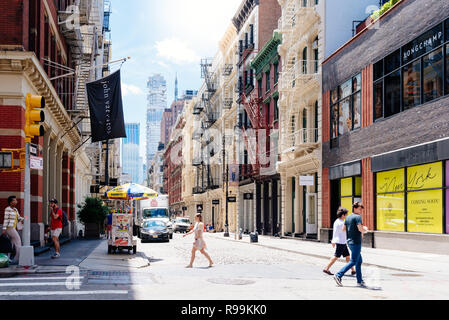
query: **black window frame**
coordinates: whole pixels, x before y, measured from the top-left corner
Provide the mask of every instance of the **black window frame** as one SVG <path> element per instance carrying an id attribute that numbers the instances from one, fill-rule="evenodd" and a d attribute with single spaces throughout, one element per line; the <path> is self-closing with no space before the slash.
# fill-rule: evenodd
<path id="1" fill-rule="evenodd" d="M 337 137 L 333 137 L 333 123 L 334 115 L 333 110 L 334 106 L 339 105 L 345 100 L 349 98 L 349 105 L 352 124 L 351 128 L 348 133 L 362 129 L 361 128 L 361 123 L 356 129 L 354 126 L 354 113 L 354 97 L 360 94 L 360 102 L 361 106 L 360 111 L 360 122 L 362 118 L 363 107 L 362 104 L 362 94 L 361 96 L 362 88 L 362 79 L 361 72 L 359 72 L 344 81 L 337 87 L 330 91 L 330 95 L 329 99 L 330 103 L 330 138 L 331 142 L 334 141 L 331 146 L 339 145 L 334 143 L 336 139 L 345 134 L 339 135 L 339 128 L 337 128 Z M 351 93 L 347 96 L 342 98 L 340 93 L 341 86 L 351 80 Z M 337 100 L 334 104 L 332 101 L 332 93 L 337 89 Z M 356 90 L 354 90 L 354 79 L 360 79 L 360 84 Z M 337 123 L 339 123 L 340 114 L 338 115 L 338 119 Z"/>
<path id="2" fill-rule="evenodd" d="M 446 18 L 441 22 L 434 25 L 423 33 L 411 41 L 397 49 L 394 50 L 386 56 L 373 64 L 373 123 L 391 118 L 407 110 L 416 108 L 425 104 L 430 103 L 449 95 L 449 70 L 448 66 L 449 44 L 449 18 Z M 442 55 L 443 59 L 442 64 L 442 72 L 443 76 L 442 87 L 442 95 L 434 99 L 425 102 L 424 91 L 424 58 L 438 50 L 442 50 Z M 423 53 L 413 59 L 409 60 L 404 63 L 404 48 L 430 31 L 438 27 L 438 26 L 442 26 L 442 43 L 431 50 Z M 420 64 L 420 103 L 406 109 L 404 105 L 404 69 L 417 62 L 418 60 Z M 400 96 L 400 112 L 387 117 L 385 117 L 385 102 L 386 92 L 385 79 L 399 70 L 401 79 Z M 394 53 L 400 51 L 400 66 L 388 73 L 386 73 L 386 59 L 388 58 Z M 380 83 L 382 83 L 382 117 L 376 119 L 376 86 Z M 381 77 L 376 73 L 377 67 L 382 63 Z"/>

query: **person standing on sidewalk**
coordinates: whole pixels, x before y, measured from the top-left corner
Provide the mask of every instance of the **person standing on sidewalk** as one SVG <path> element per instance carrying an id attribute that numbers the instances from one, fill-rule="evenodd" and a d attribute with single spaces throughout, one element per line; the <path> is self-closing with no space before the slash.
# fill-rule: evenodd
<path id="1" fill-rule="evenodd" d="M 357 285 L 361 287 L 365 287 L 365 284 L 363 280 L 361 268 L 363 261 L 361 254 L 362 243 L 363 235 L 368 231 L 367 227 L 363 226 L 361 214 L 362 214 L 364 207 L 361 202 L 355 202 L 353 206 L 353 214 L 347 218 L 343 227 L 343 231 L 346 231 L 347 235 L 347 242 L 351 251 L 351 261 L 336 274 L 334 278 L 338 286 L 342 287 L 342 278 L 346 272 L 350 269 L 355 266 L 356 268 Z"/>
<path id="2" fill-rule="evenodd" d="M 16 196 L 10 196 L 8 199 L 8 206 L 5 210 L 4 215 L 4 219 L 2 231 L 2 235 L 8 235 L 15 249 L 16 254 L 15 255 L 13 261 L 9 261 L 11 265 L 17 265 L 19 261 L 20 255 L 20 251 L 22 244 L 21 239 L 17 230 L 17 225 L 19 221 L 22 222 L 25 220 L 21 217 L 16 207 L 17 203 L 17 199 Z M 8 253 L 8 258 L 10 255 Z"/>
<path id="3" fill-rule="evenodd" d="M 60 247 L 59 236 L 61 235 L 63 227 L 62 221 L 63 217 L 63 212 L 61 208 L 59 208 L 57 199 L 53 199 L 51 200 L 50 201 L 50 206 L 52 210 L 51 213 L 51 235 L 55 248 L 55 253 L 52 257 L 52 259 L 56 259 L 60 257 Z"/>
<path id="4" fill-rule="evenodd" d="M 206 250 L 206 244 L 203 238 L 203 234 L 205 227 L 204 228 L 204 223 L 202 221 L 202 216 L 199 212 L 195 217 L 195 225 L 192 231 L 189 232 L 182 236 L 185 237 L 193 233 L 195 234 L 195 240 L 193 244 L 191 260 L 189 266 L 188 264 L 187 268 L 191 268 L 193 267 L 193 263 L 195 259 L 195 254 L 198 249 L 208 260 L 209 262 L 209 267 L 213 267 L 213 262 L 211 258 L 205 250 Z"/>
<path id="5" fill-rule="evenodd" d="M 350 255 L 347 244 L 347 238 L 346 233 L 343 229 L 348 212 L 347 208 L 342 208 L 340 207 L 337 213 L 337 219 L 334 223 L 333 228 L 333 232 L 332 247 L 336 249 L 335 255 L 331 259 L 327 267 L 322 271 L 329 275 L 334 275 L 330 271 L 330 269 L 337 260 L 342 256 L 346 258 L 346 262 L 349 263 L 350 261 Z M 355 266 L 352 269 L 352 275 L 356 275 Z"/>

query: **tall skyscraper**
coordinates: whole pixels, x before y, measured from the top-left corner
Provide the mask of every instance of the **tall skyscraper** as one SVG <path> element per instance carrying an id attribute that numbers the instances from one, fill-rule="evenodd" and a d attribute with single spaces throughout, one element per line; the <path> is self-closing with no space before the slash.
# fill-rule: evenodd
<path id="1" fill-rule="evenodd" d="M 126 123 L 125 127 L 127 138 L 122 140 L 122 157 L 123 173 L 131 176 L 133 183 L 141 184 L 143 180 L 142 177 L 142 159 L 140 156 L 140 123 Z"/>
<path id="2" fill-rule="evenodd" d="M 161 137 L 161 125 L 162 115 L 167 106 L 167 84 L 165 78 L 159 74 L 153 74 L 149 79 L 147 85 L 148 91 L 147 124 L 147 133 L 146 160 L 147 168 L 150 168 L 152 160 L 157 151 Z"/>

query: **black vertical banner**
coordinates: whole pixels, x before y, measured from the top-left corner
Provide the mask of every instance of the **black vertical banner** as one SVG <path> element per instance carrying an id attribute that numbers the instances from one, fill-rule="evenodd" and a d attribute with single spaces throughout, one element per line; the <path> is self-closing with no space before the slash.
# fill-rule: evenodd
<path id="1" fill-rule="evenodd" d="M 126 138 L 126 134 L 124 120 L 123 107 L 121 89 L 121 81 L 120 70 L 109 76 L 99 80 L 92 82 L 86 84 L 90 113 L 92 138 L 92 142 L 96 142 L 119 138 Z"/>

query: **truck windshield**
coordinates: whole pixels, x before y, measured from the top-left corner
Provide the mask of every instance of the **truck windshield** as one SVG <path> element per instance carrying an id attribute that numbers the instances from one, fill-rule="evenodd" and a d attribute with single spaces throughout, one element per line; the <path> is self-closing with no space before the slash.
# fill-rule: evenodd
<path id="1" fill-rule="evenodd" d="M 159 208 L 161 209 L 144 209 L 143 212 L 143 217 L 144 219 L 153 218 L 169 218 L 168 214 L 168 210 L 163 208 Z"/>

